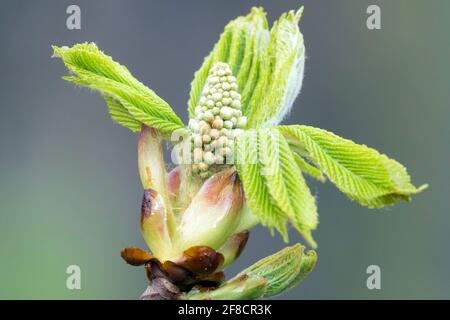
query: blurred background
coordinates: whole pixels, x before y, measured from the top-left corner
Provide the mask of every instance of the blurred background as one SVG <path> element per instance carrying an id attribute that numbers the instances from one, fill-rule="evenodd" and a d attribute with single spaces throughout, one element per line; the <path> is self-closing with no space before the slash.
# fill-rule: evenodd
<path id="1" fill-rule="evenodd" d="M 153 89 L 186 120 L 188 93 L 193 74 L 218 38 L 225 24 L 236 16 L 246 14 L 252 6 L 264 6 L 271 24 L 282 12 L 304 5 L 305 9 L 300 25 L 305 38 L 307 57 L 303 89 L 287 122 L 313 125 L 376 148 L 406 165 L 416 185 L 428 183 L 432 186 L 409 203 L 400 203 L 388 209 L 370 210 L 350 201 L 330 184 L 310 183 L 318 200 L 320 224 L 314 235 L 319 245 L 317 267 L 302 284 L 278 298 L 291 299 L 450 299 L 450 255 L 449 168 L 450 72 L 449 1 L 389 0 L 301 1 L 118 1 L 36 1 L 2 1 L 0 19 L 0 299 L 136 299 L 146 287 L 144 270 L 126 265 L 118 253 L 125 246 L 144 246 L 139 229 L 139 211 L 142 192 L 136 165 L 136 135 L 111 121 L 100 95 L 60 80 L 67 71 L 60 60 L 51 59 L 51 44 L 68 45 L 92 40 L 104 51 L 129 68 L 136 77 Z M 247 249 L 227 274 L 232 275 L 251 263 L 284 247 L 280 236 L 271 237 L 266 229 L 258 227 L 251 232 Z M 73 264 L 81 266 L 81 290 L 67 290 L 66 285 L 66 267 Z M 68 30 L 66 9 L 72 3 L 81 7 L 81 30 Z M 366 9 L 372 3 L 381 7 L 381 30 L 368 30 Z M 370 264 L 381 267 L 381 290 L 368 290 L 366 269 Z M 303 240 L 291 229 L 291 242 Z"/>

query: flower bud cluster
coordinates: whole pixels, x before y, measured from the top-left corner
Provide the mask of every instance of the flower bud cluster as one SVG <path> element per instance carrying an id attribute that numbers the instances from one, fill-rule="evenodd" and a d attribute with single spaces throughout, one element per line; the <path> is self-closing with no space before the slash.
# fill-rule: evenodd
<path id="1" fill-rule="evenodd" d="M 247 118 L 242 115 L 241 106 L 241 95 L 238 93 L 236 79 L 232 74 L 231 69 L 228 64 L 221 62 L 217 62 L 211 68 L 199 101 L 195 109 L 195 119 L 190 119 L 189 124 L 189 128 L 192 132 L 193 169 L 194 173 L 199 174 L 203 179 L 211 175 L 210 169 L 212 165 L 216 164 L 220 165 L 229 164 L 233 153 L 232 146 L 234 138 L 241 133 L 247 124 Z"/>

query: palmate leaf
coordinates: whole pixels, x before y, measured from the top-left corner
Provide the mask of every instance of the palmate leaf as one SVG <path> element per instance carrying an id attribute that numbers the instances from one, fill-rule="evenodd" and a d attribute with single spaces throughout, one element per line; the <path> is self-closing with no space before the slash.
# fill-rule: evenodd
<path id="1" fill-rule="evenodd" d="M 174 130 L 183 129 L 184 125 L 166 102 L 159 97 L 150 89 L 134 78 L 128 70 L 98 49 L 96 45 L 92 43 L 81 43 L 70 48 L 58 47 L 54 46 L 54 57 L 60 57 L 66 66 L 75 76 L 64 77 L 64 79 L 99 91 L 104 98 L 109 110 L 111 117 L 117 122 L 133 131 L 139 131 L 142 123 L 157 129 L 165 136 L 170 135 Z"/>
<path id="2" fill-rule="evenodd" d="M 274 24 L 273 28 L 269 30 L 265 14 L 262 8 L 253 8 L 247 16 L 239 17 L 228 24 L 211 52 L 205 59 L 200 69 L 196 72 L 192 81 L 188 109 L 190 117 L 194 117 L 194 110 L 197 105 L 207 77 L 209 70 L 215 62 L 224 62 L 228 63 L 237 79 L 238 89 L 242 96 L 241 102 L 243 114 L 248 117 L 248 128 L 258 128 L 278 124 L 289 111 L 301 87 L 303 75 L 304 57 L 304 50 L 303 37 L 298 28 L 298 24 L 303 8 L 302 6 L 297 12 L 291 11 L 282 15 Z"/>
<path id="3" fill-rule="evenodd" d="M 251 210 L 265 226 L 277 228 L 286 238 L 285 223 L 287 218 L 300 233 L 312 246 L 316 245 L 311 235 L 311 230 L 316 229 L 318 222 L 317 211 L 315 200 L 306 184 L 301 172 L 295 161 L 294 156 L 285 138 L 275 129 L 250 130 L 242 134 L 236 141 L 237 156 L 235 164 L 243 184 L 248 204 Z"/>
<path id="4" fill-rule="evenodd" d="M 364 145 L 359 145 L 350 140 L 339 137 L 328 131 L 304 125 L 293 125 L 291 126 L 278 126 L 279 129 L 290 143 L 305 150 L 310 160 L 344 193 L 350 198 L 370 208 L 378 208 L 392 204 L 398 200 L 409 200 L 411 195 L 422 191 L 427 185 L 417 188 L 412 184 L 405 168 L 399 163 L 376 151 Z"/>

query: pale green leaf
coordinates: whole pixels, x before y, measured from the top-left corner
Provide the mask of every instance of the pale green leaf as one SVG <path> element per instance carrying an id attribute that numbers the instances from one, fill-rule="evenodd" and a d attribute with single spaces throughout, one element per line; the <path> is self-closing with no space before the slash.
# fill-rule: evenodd
<path id="1" fill-rule="evenodd" d="M 287 233 L 286 226 L 287 216 L 275 203 L 271 197 L 264 178 L 261 174 L 262 169 L 258 159 L 258 136 L 256 131 L 247 131 L 237 138 L 235 144 L 235 153 L 236 151 L 235 165 L 244 188 L 246 197 L 247 205 L 261 223 L 270 228 L 275 227 L 282 235 L 285 241 L 287 241 Z"/>
<path id="2" fill-rule="evenodd" d="M 312 246 L 316 245 L 311 235 L 311 231 L 317 227 L 318 218 L 315 200 L 307 186 L 305 181 L 286 140 L 276 129 L 248 130 L 236 139 L 236 159 L 235 164 L 244 188 L 248 205 L 251 210 L 263 225 L 276 228 L 286 237 L 285 225 L 287 218 L 292 224 Z"/>
<path id="3" fill-rule="evenodd" d="M 288 285 L 287 285 L 285 290 L 289 290 L 297 285 L 306 278 L 307 275 L 312 271 L 316 264 L 317 260 L 317 254 L 314 250 L 309 250 L 305 256 L 305 253 L 302 257 L 302 261 L 300 270 L 297 274 L 295 278 L 294 277 Z"/>
<path id="4" fill-rule="evenodd" d="M 326 179 L 322 172 L 318 169 L 310 164 L 305 160 L 297 153 L 293 151 L 293 156 L 298 166 L 301 171 L 320 181 L 320 182 L 324 182 L 327 180 Z"/>
<path id="5" fill-rule="evenodd" d="M 340 190 L 353 200 L 372 208 L 377 208 L 392 204 L 398 200 L 409 200 L 411 195 L 419 192 L 428 186 L 417 188 L 411 184 L 409 175 L 404 167 L 397 162 L 364 145 L 359 145 L 350 140 L 339 137 L 328 131 L 308 126 L 294 125 L 292 126 L 282 126 L 278 127 L 290 143 L 304 149 L 307 153 L 310 161 L 314 163 Z"/>
<path id="6" fill-rule="evenodd" d="M 303 10 L 302 6 L 297 12 L 290 11 L 281 15 L 279 19 L 275 22 L 270 32 L 270 39 L 266 51 L 264 63 L 265 67 L 263 71 L 264 80 L 259 81 L 264 83 L 261 89 L 263 97 L 254 108 L 249 108 L 249 127 L 259 127 L 275 125 L 281 122 L 281 121 L 290 110 L 302 86 L 305 52 L 303 37 L 299 29 L 298 24 Z"/>
<path id="7" fill-rule="evenodd" d="M 304 247 L 298 243 L 293 246 L 287 247 L 280 251 L 272 255 L 260 260 L 251 266 L 240 272 L 237 277 L 245 275 L 262 277 L 267 280 L 268 284 L 263 297 L 268 297 L 276 295 L 297 285 L 300 281 L 304 279 L 309 272 L 313 269 L 316 261 L 316 255 L 314 251 L 309 251 L 307 255 L 304 254 Z"/>
<path id="8" fill-rule="evenodd" d="M 236 300 L 265 298 L 277 295 L 292 288 L 298 284 L 311 272 L 315 265 L 318 257 L 314 251 L 309 251 L 305 255 L 303 246 L 299 244 L 292 245 L 294 246 L 287 247 L 276 253 L 260 260 L 254 264 L 242 271 L 232 279 L 226 282 L 216 289 L 202 292 L 195 289 L 180 297 L 183 299 L 196 300 Z"/>
<path id="9" fill-rule="evenodd" d="M 138 131 L 138 123 L 143 123 L 159 130 L 166 136 L 176 130 L 184 128 L 183 124 L 167 103 L 159 97 L 150 89 L 134 78 L 128 70 L 98 49 L 96 45 L 92 43 L 75 44 L 72 48 L 58 47 L 54 47 L 54 57 L 60 57 L 68 69 L 76 76 L 64 77 L 67 80 L 99 91 L 105 99 L 111 115 L 114 120 L 134 131 Z"/>
<path id="10" fill-rule="evenodd" d="M 315 246 L 315 243 L 311 236 L 310 231 L 316 229 L 318 222 L 318 215 L 315 200 L 306 184 L 301 172 L 297 165 L 287 142 L 277 129 L 260 129 L 258 132 L 258 154 L 260 163 L 262 167 L 261 173 L 265 179 L 265 183 L 272 198 L 279 208 L 286 214 L 293 225 L 311 245 Z"/>
<path id="11" fill-rule="evenodd" d="M 114 121 L 128 128 L 134 132 L 139 132 L 142 126 L 141 122 L 135 119 L 128 111 L 117 99 L 110 95 L 104 93 L 102 95 L 108 107 L 109 114 Z"/>

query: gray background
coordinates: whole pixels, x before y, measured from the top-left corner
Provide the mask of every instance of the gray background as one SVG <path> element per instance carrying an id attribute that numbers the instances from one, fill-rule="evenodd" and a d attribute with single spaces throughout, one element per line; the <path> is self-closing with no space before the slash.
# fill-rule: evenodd
<path id="1" fill-rule="evenodd" d="M 369 210 L 349 201 L 331 185 L 310 184 L 317 197 L 321 223 L 314 235 L 319 245 L 319 262 L 313 273 L 299 286 L 279 298 L 298 299 L 323 298 L 450 298 L 449 217 L 449 94 L 448 77 L 450 69 L 448 1 L 360 1 L 109 1 L 1 1 L 0 17 L 0 298 L 63 298 L 134 299 L 144 290 L 146 280 L 143 270 L 125 265 L 118 255 L 122 247 L 136 245 L 145 248 L 137 225 L 142 192 L 136 166 L 136 136 L 110 120 L 100 96 L 62 81 L 60 77 L 67 73 L 60 60 L 50 59 L 50 44 L 66 45 L 93 40 L 103 50 L 128 67 L 136 77 L 155 90 L 186 120 L 186 104 L 193 74 L 213 45 L 227 22 L 238 15 L 246 14 L 252 5 L 265 6 L 270 23 L 283 12 L 305 4 L 305 11 L 300 24 L 307 46 L 306 72 L 302 91 L 287 122 L 314 125 L 376 148 L 405 164 L 417 185 L 428 181 L 432 187 L 409 203 L 401 203 L 389 209 Z M 258 227 L 252 231 L 248 247 L 228 275 L 284 246 L 279 236 L 272 238 L 265 229 Z M 382 30 L 368 31 L 365 24 L 367 5 L 377 3 L 382 8 Z M 67 291 L 65 268 L 71 264 L 80 265 L 82 270 L 82 291 Z M 66 30 L 66 6 L 77 3 L 82 9 L 82 30 Z M 372 264 L 380 265 L 382 273 L 382 290 L 369 291 L 366 287 L 366 267 Z M 291 242 L 302 240 L 291 230 Z"/>

